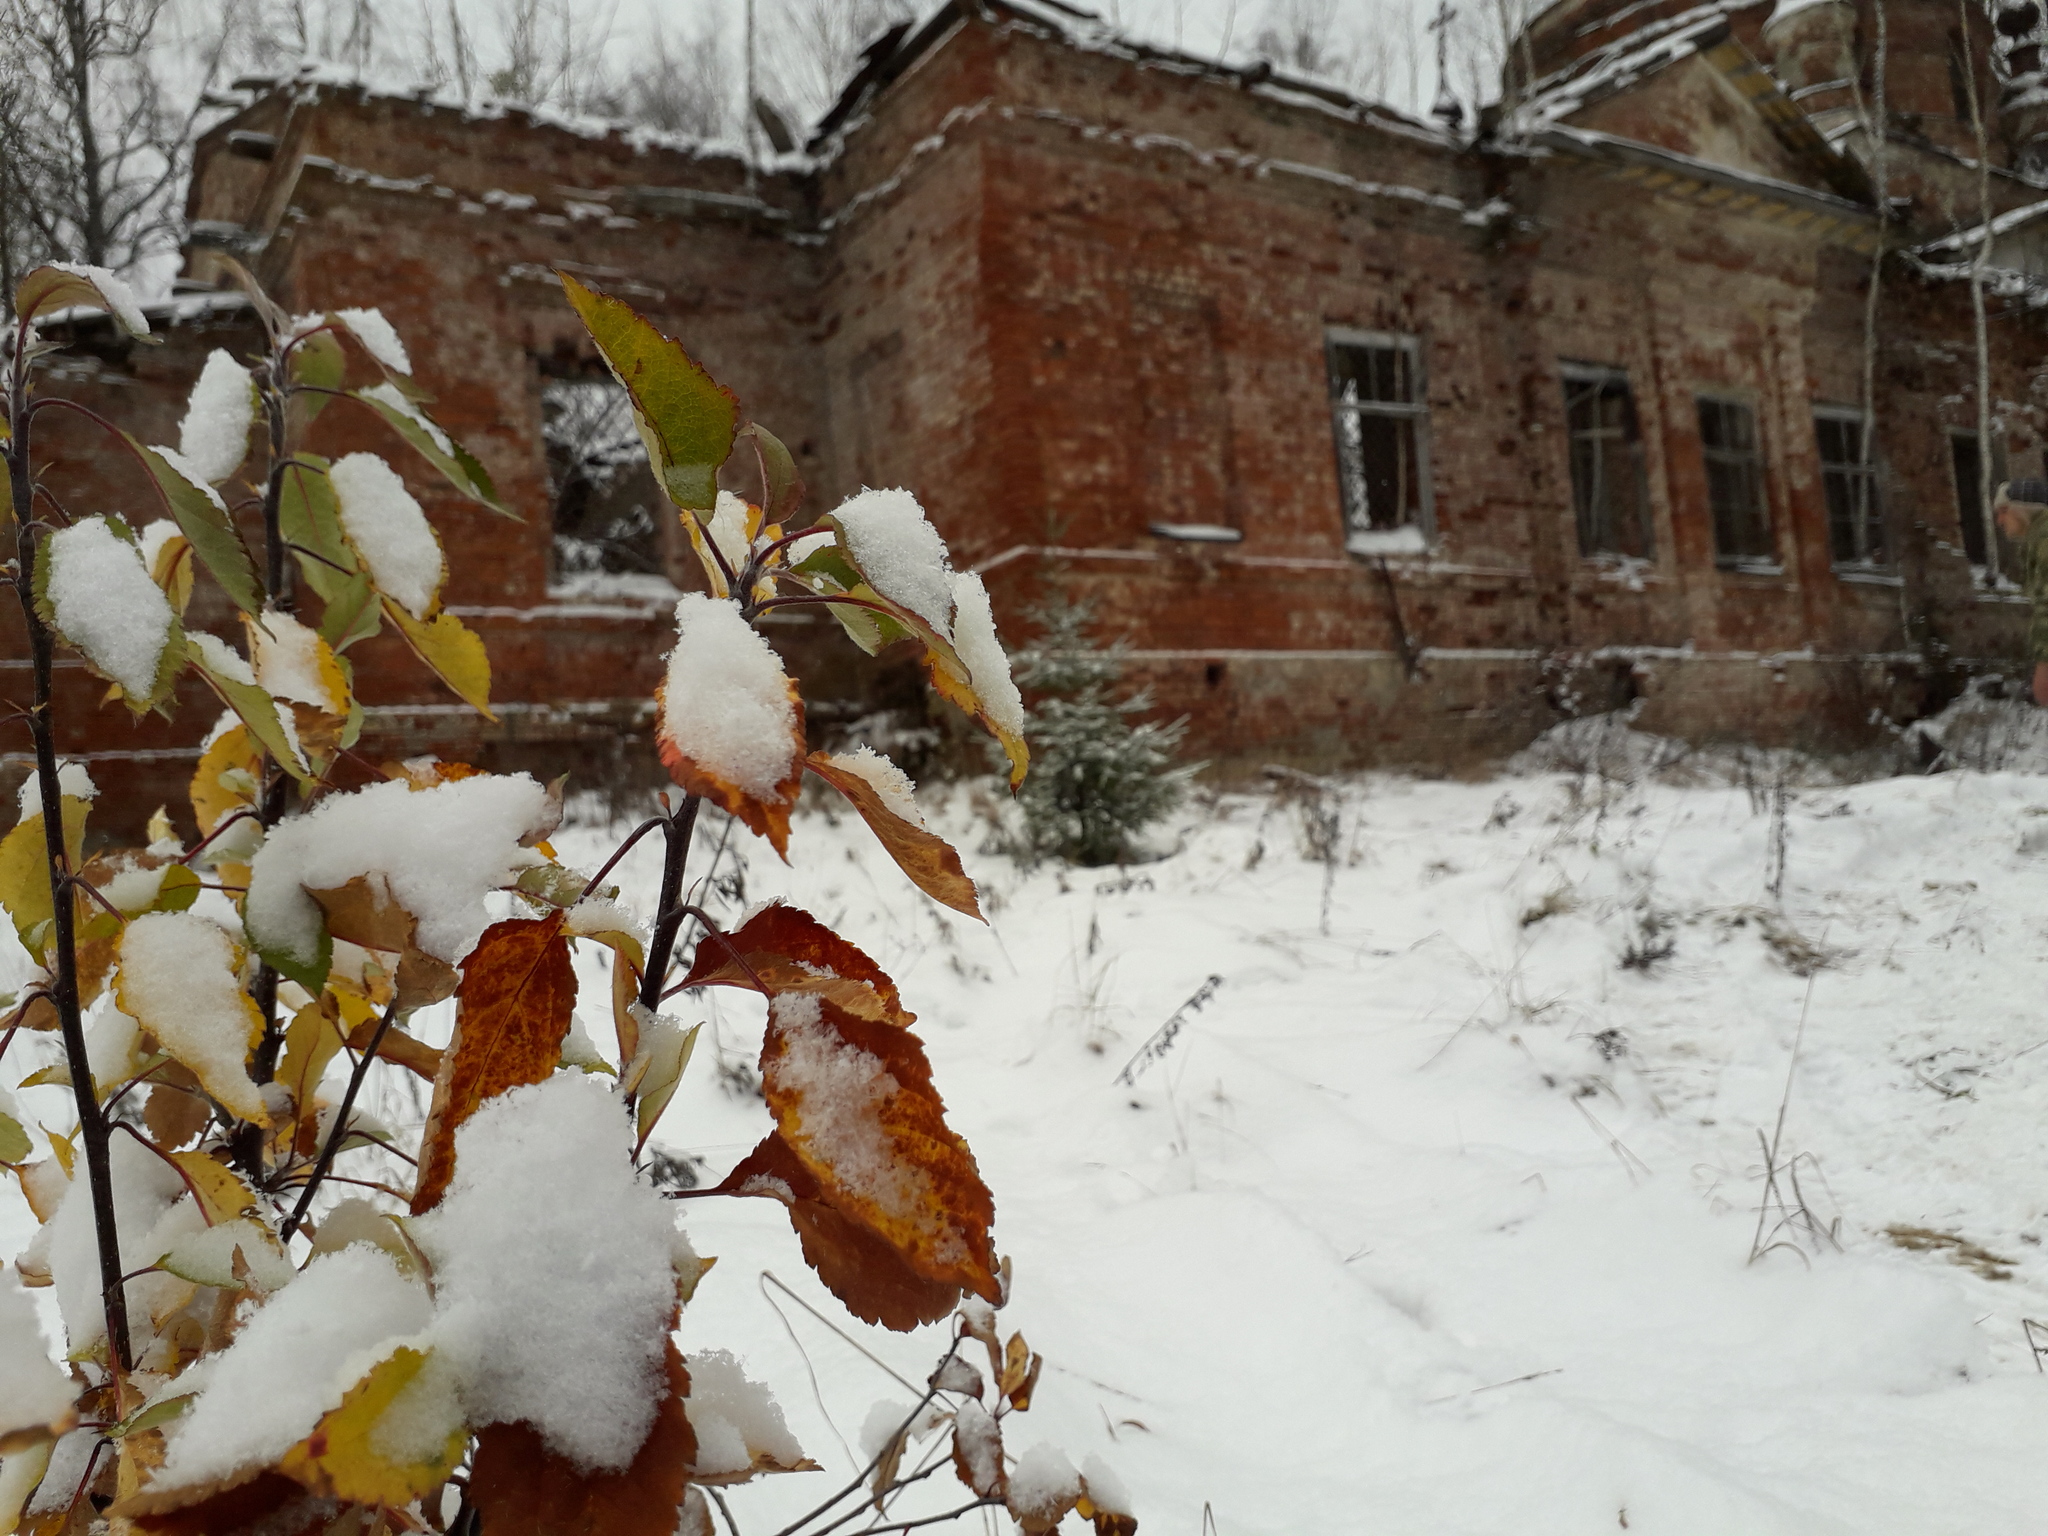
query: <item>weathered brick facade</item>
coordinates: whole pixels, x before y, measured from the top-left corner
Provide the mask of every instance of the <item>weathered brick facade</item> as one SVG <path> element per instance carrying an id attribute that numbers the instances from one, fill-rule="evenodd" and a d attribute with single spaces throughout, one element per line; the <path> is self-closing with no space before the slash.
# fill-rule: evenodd
<path id="1" fill-rule="evenodd" d="M 1539 73 L 1472 138 L 1282 80 L 1143 52 L 1037 3 L 962 3 L 877 50 L 827 126 L 823 158 L 752 173 L 737 159 L 511 112 L 494 114 L 304 79 L 272 86 L 202 143 L 192 196 L 191 288 L 219 277 L 210 249 L 232 245 L 292 310 L 379 304 L 407 338 L 441 420 L 484 459 L 524 525 L 428 495 L 451 554 L 450 604 L 488 640 L 506 723 L 483 734 L 387 636 L 358 652 L 375 713 L 365 752 L 432 749 L 600 767 L 645 708 L 667 632 L 660 601 L 550 592 L 549 491 L 539 445 L 541 378 L 596 368 L 550 271 L 561 266 L 630 300 L 676 335 L 796 452 L 820 510 L 865 483 L 912 487 L 964 563 L 984 571 L 1009 635 L 1048 583 L 1094 598 L 1163 713 L 1192 716 L 1194 751 L 1220 764 L 1464 764 L 1513 748 L 1566 714 L 1641 699 L 1645 727 L 1844 747 L 2019 659 L 2024 609 L 1968 563 L 1953 437 L 1977 427 L 1971 291 L 1934 255 L 1893 254 L 1867 331 L 1877 206 L 1847 66 L 1870 97 L 1870 16 L 1841 0 L 1772 18 L 1772 6 L 1565 0 L 1533 25 L 1523 56 Z M 1980 210 L 1940 0 L 1890 0 L 1889 145 L 1895 249 L 1937 242 Z M 1416 541 L 1346 537 L 1325 339 L 1360 336 L 1411 346 L 1426 483 Z M 208 347 L 248 347 L 255 330 L 230 297 L 191 291 L 177 301 L 167 348 L 125 348 L 89 326 L 62 385 L 164 441 Z M 1648 558 L 1588 557 L 1575 518 L 1565 364 L 1626 376 L 1649 532 Z M 1861 409 L 1868 333 L 1886 558 L 1849 569 L 1834 559 L 1814 405 Z M 1996 448 L 2011 473 L 2036 473 L 2047 423 L 2036 373 L 2043 335 L 2024 273 L 2003 274 L 1988 305 Z M 68 742 L 144 795 L 172 798 L 208 710 L 195 698 L 175 726 L 80 713 L 92 690 L 67 676 Z M 1734 400 L 1753 419 L 1768 526 L 1741 562 L 1717 545 L 1698 398 Z M 59 478 L 79 504 L 146 510 L 141 480 L 76 434 Z M 853 689 L 855 653 L 822 626 L 790 624 L 789 653 L 821 683 Z M 374 423 L 328 410 L 320 448 L 405 452 Z M 2048 198 L 2044 185 L 1998 171 L 1992 212 Z M 1983 101 L 1999 88 L 1976 48 Z"/>

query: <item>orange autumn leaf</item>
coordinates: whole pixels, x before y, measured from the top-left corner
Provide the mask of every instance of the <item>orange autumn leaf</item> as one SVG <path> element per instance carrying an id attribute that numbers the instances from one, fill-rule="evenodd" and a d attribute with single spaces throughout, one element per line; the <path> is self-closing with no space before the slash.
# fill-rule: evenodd
<path id="1" fill-rule="evenodd" d="M 825 997 L 856 1016 L 899 1026 L 914 1024 L 915 1016 L 902 1007 L 897 986 L 870 957 L 805 911 L 778 902 L 770 904 L 727 935 L 708 934 L 699 941 L 690 972 L 679 985 L 683 988 L 716 985 L 767 991 L 771 995 L 787 992 L 807 992 Z"/>
<path id="2" fill-rule="evenodd" d="M 772 1000 L 761 1058 L 763 1091 L 781 1137 L 820 1186 L 821 1201 L 886 1243 L 909 1269 L 923 1279 L 974 1292 L 994 1304 L 1002 1299 L 992 1248 L 993 1202 L 966 1143 L 949 1131 L 922 1044 L 910 1030 L 858 1017 L 815 994 L 785 993 Z"/>
<path id="3" fill-rule="evenodd" d="M 964 872 L 958 852 L 950 844 L 903 815 L 889 803 L 868 775 L 849 767 L 846 759 L 812 752 L 806 766 L 845 796 L 870 827 L 883 847 L 905 873 L 921 889 L 938 902 L 977 919 L 982 919 L 974 883 Z"/>
<path id="4" fill-rule="evenodd" d="M 456 1131 L 486 1100 L 513 1087 L 541 1082 L 552 1073 L 570 1024 L 577 986 L 560 912 L 538 919 L 507 919 L 488 928 L 464 964 L 460 985 L 456 989 L 456 1023 L 436 1076 L 432 1105 L 422 1140 L 413 1215 L 432 1208 L 445 1192 L 454 1170 Z"/>
<path id="5" fill-rule="evenodd" d="M 478 1434 L 471 1472 L 470 1495 L 490 1536 L 672 1536 L 677 1529 L 690 1467 L 697 1458 L 696 1439 L 684 1407 L 690 1387 L 687 1370 L 671 1338 L 664 1347 L 668 1387 L 647 1438 L 631 1464 L 619 1473 L 590 1473 L 549 1449 L 536 1429 L 524 1422 L 489 1425 Z"/>
<path id="6" fill-rule="evenodd" d="M 920 1276 L 887 1241 L 829 1204 L 822 1185 L 777 1133 L 770 1133 L 731 1173 L 718 1189 L 724 1195 L 773 1197 L 785 1205 L 807 1262 L 830 1291 L 857 1317 L 900 1332 L 943 1318 L 958 1302 L 960 1287 Z"/>

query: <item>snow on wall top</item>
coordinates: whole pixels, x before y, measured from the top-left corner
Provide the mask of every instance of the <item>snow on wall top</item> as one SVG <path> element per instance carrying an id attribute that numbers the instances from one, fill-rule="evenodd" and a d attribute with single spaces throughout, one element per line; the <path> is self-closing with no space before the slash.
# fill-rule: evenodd
<path id="1" fill-rule="evenodd" d="M 780 154 L 753 150 L 742 140 L 683 134 L 625 120 L 568 112 L 550 106 L 484 95 L 463 96 L 433 83 L 358 70 L 310 56 L 289 69 L 237 78 L 234 88 L 259 97 L 277 92 L 302 105 L 317 102 L 324 93 L 353 94 L 360 100 L 404 101 L 426 110 L 455 112 L 466 121 L 521 119 L 530 127 L 551 128 L 590 140 L 618 140 L 640 155 L 661 150 L 698 158 L 752 159 L 762 169 L 800 172 L 813 168 L 815 161 L 803 152 Z"/>

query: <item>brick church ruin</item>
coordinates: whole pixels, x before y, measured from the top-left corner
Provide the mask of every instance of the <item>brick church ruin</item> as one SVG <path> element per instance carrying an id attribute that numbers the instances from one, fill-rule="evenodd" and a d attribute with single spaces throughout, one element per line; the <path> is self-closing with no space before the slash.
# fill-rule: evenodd
<path id="1" fill-rule="evenodd" d="M 248 86 L 248 104 L 198 145 L 185 279 L 157 316 L 170 345 L 136 349 L 81 321 L 61 385 L 165 441 L 208 349 L 253 350 L 257 332 L 216 253 L 238 255 L 295 311 L 379 304 L 407 338 L 440 418 L 480 455 L 525 523 L 512 525 L 415 481 L 450 546 L 453 609 L 489 642 L 501 722 L 481 727 L 387 636 L 356 652 L 374 701 L 365 750 L 602 764 L 644 721 L 688 549 L 636 470 L 631 426 L 551 274 L 558 267 L 627 299 L 680 339 L 797 453 L 818 511 L 863 485 L 906 485 L 990 589 L 1010 640 L 1049 587 L 1091 599 L 1162 716 L 1191 716 L 1191 751 L 1221 765 L 1461 764 L 1508 752 L 1566 716 L 1636 702 L 1645 729 L 1839 748 L 1940 705 L 1972 676 L 2017 672 L 2027 616 L 1981 502 L 1981 477 L 2041 472 L 2048 247 L 2048 99 L 2033 0 L 2005 0 L 1966 37 L 1948 0 L 1566 0 L 1547 9 L 1516 42 L 1507 98 L 1476 124 L 1417 120 L 1266 68 L 1232 69 L 1135 45 L 1058 0 L 954 0 L 878 40 L 808 149 L 763 164 L 639 131 L 394 93 L 313 73 Z M 175 802 L 207 707 L 132 726 L 81 672 L 67 675 L 66 743 L 102 777 Z M 854 689 L 850 647 L 793 616 L 782 634 L 798 666 L 847 683 L 846 715 L 922 702 Z M 142 484 L 53 430 L 77 503 L 149 515 Z M 328 449 L 404 452 L 374 421 L 327 412 Z"/>

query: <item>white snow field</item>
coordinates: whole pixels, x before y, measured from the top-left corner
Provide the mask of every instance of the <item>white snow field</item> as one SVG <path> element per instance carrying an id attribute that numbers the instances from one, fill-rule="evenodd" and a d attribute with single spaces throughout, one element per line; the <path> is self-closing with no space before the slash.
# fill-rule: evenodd
<path id="1" fill-rule="evenodd" d="M 735 829 L 718 909 L 782 895 L 842 928 L 900 982 L 949 1108 L 998 1199 L 997 1245 L 1017 1266 L 1004 1328 L 1019 1328 L 1049 1362 L 1033 1409 L 1006 1426 L 1013 1457 L 1044 1440 L 1120 1473 L 1146 1532 L 1290 1535 L 1324 1532 L 1739 1536 L 2019 1531 L 2048 1521 L 2048 1391 L 2022 1322 L 2048 1313 L 2048 778 L 1973 771 L 1788 790 L 1774 815 L 1776 763 L 1758 758 L 1748 777 L 1529 772 L 1473 783 L 1358 777 L 1309 802 L 1239 794 L 1189 804 L 1158 861 L 1126 870 L 1018 869 L 988 852 L 972 789 L 920 796 L 933 827 L 957 841 L 992 913 L 987 930 L 920 897 L 850 814 L 800 813 L 787 866 Z M 828 1469 L 731 1492 L 741 1532 L 768 1536 L 851 1477 L 876 1403 L 909 1404 L 944 1346 L 941 1328 L 901 1337 L 854 1325 L 810 1276 L 779 1205 L 708 1199 L 675 1207 L 698 1252 L 720 1257 L 682 1320 L 685 1351 L 728 1349 L 775 1391 L 798 1441 Z M 716 1179 L 766 1131 L 765 1108 L 733 1080 L 759 1049 L 760 1003 L 729 991 L 671 1001 L 679 1019 L 711 1021 L 657 1140 Z M 1223 979 L 1133 1087 L 1117 1075 L 1210 975 Z M 610 1039 L 600 949 L 586 946 L 584 1024 L 601 1047 Z M 886 1518 L 945 1510 L 966 1497 L 944 1468 Z M 592 869 L 615 834 L 582 827 L 555 839 L 565 860 Z M 660 858 L 650 842 L 621 868 L 644 915 Z M 7 1254 L 33 1223 L 10 1184 L 0 1199 Z M 1758 1235 L 1766 1153 L 1782 1112 L 1777 1188 Z M 870 1360 L 761 1276 L 765 1270 L 859 1341 Z M 31 1089 L 23 1107 L 58 1124 L 62 1099 Z M 10 1085 L 41 1059 L 15 1048 L 0 1075 Z"/>

